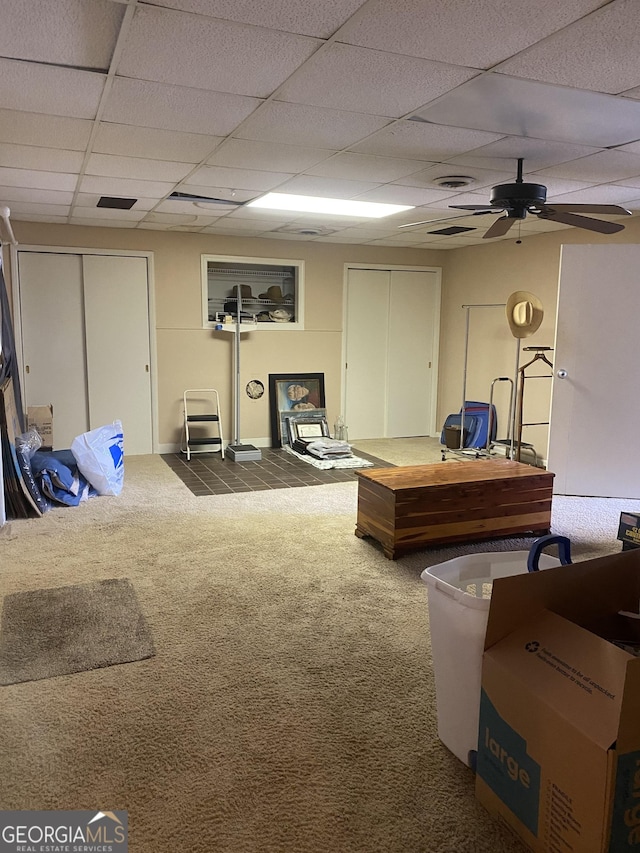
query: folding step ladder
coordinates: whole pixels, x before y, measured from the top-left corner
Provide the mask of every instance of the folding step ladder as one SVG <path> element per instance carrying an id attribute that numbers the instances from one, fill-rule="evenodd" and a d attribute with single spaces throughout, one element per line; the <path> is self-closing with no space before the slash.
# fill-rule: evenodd
<path id="1" fill-rule="evenodd" d="M 186 389 L 183 395 L 184 420 L 183 439 L 180 450 L 185 453 L 188 461 L 193 453 L 219 452 L 224 460 L 224 447 L 219 406 L 219 397 L 216 389 Z M 206 429 L 208 434 L 202 434 L 202 429 Z M 194 431 L 194 425 L 200 425 L 200 429 L 196 426 Z"/>

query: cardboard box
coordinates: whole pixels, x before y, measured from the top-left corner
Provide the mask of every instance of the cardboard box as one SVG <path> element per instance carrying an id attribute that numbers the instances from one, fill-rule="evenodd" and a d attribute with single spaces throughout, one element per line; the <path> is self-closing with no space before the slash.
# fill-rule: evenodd
<path id="1" fill-rule="evenodd" d="M 617 539 L 623 541 L 623 549 L 627 550 L 629 546 L 634 547 L 640 547 L 640 515 L 638 514 L 625 512 L 620 514 L 620 518 Z"/>
<path id="2" fill-rule="evenodd" d="M 482 671 L 476 794 L 481 803 L 512 830 L 536 853 L 611 853 L 639 849 L 640 841 L 640 658 L 624 649 L 640 648 L 640 619 L 625 614 L 638 614 L 640 598 L 640 549 L 535 573 L 495 580 L 489 614 Z"/>
<path id="3" fill-rule="evenodd" d="M 42 439 L 42 449 L 50 451 L 53 447 L 53 404 L 46 405 L 30 406 L 27 409 L 27 425 L 28 429 L 35 428 L 38 432 Z"/>

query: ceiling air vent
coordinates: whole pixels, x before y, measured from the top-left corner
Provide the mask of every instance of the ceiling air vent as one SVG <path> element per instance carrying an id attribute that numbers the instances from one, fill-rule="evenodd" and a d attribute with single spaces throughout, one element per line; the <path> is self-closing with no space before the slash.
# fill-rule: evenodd
<path id="1" fill-rule="evenodd" d="M 433 183 L 438 186 L 448 189 L 458 189 L 469 186 L 475 182 L 475 178 L 468 176 L 442 176 L 433 179 Z"/>
<path id="2" fill-rule="evenodd" d="M 180 201 L 204 204 L 219 204 L 228 205 L 236 207 L 243 203 L 237 200 L 224 199 L 199 195 L 190 194 L 182 192 L 174 192 L 167 197 L 166 201 Z"/>
<path id="3" fill-rule="evenodd" d="M 429 232 L 427 233 L 434 234 L 450 236 L 470 231 L 477 230 L 476 228 L 459 226 L 450 226 L 445 228 Z"/>
<path id="4" fill-rule="evenodd" d="M 327 236 L 336 232 L 339 229 L 332 229 L 322 226 L 304 226 L 292 224 L 288 224 L 272 230 L 276 232 L 282 232 L 311 237 L 322 236 Z"/>
<path id="5" fill-rule="evenodd" d="M 99 198 L 96 206 L 98 207 L 124 210 L 128 210 L 132 208 L 138 199 L 133 198 L 123 198 L 103 196 Z"/>

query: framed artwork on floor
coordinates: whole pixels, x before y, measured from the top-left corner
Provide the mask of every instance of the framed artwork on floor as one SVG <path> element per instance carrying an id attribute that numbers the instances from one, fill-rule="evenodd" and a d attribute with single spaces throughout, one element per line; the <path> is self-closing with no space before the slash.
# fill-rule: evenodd
<path id="1" fill-rule="evenodd" d="M 269 374 L 269 395 L 272 447 L 280 447 L 290 443 L 287 425 L 287 419 L 293 417 L 299 417 L 307 413 L 316 418 L 321 417 L 326 417 L 325 402 L 324 373 L 293 373 L 291 374 Z"/>

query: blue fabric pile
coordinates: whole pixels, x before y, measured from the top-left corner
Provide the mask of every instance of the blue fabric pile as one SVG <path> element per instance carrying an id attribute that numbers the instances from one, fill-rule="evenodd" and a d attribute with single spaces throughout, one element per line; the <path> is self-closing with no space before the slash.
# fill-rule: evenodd
<path id="1" fill-rule="evenodd" d="M 78 469 L 76 461 L 71 450 L 45 451 L 37 450 L 32 456 L 30 462 L 32 473 L 37 486 L 44 497 L 56 504 L 68 506 L 77 506 L 80 502 L 98 494 Z"/>

